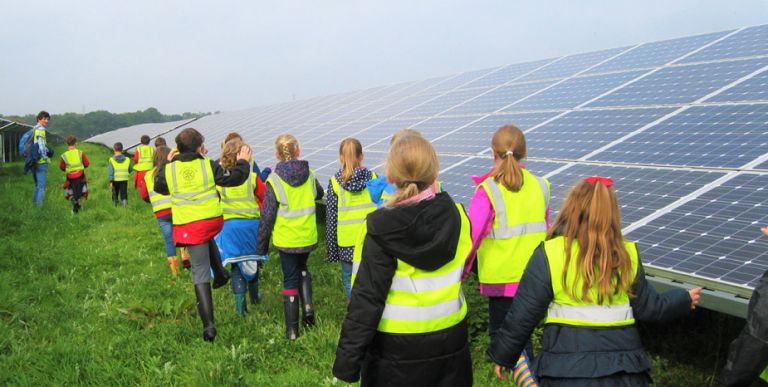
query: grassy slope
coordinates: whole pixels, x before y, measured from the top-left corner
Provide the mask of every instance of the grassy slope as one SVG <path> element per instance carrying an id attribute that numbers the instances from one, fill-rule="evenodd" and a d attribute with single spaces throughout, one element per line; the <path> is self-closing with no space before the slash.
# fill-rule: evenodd
<path id="1" fill-rule="evenodd" d="M 324 385 L 335 384 L 330 371 L 345 307 L 339 267 L 325 263 L 323 246 L 310 257 L 310 268 L 313 272 L 318 326 L 293 343 L 283 339 L 281 272 L 274 253 L 261 278 L 264 303 L 252 308 L 246 319 L 235 318 L 230 287 L 213 291 L 219 335 L 213 345 L 201 341 L 201 326 L 194 304 L 194 293 L 188 274 L 172 279 L 165 264 L 162 238 L 149 206 L 139 200 L 136 191 L 131 190 L 128 210 L 112 207 L 106 179 L 106 159 L 110 156 L 106 148 L 82 145 L 92 164 L 87 173 L 92 193 L 81 214 L 73 216 L 59 189 L 65 175 L 56 168 L 50 170 L 44 210 L 31 209 L 32 177 L 21 175 L 19 164 L 4 165 L 0 171 L 0 220 L 6 230 L 0 240 L 0 384 L 192 384 Z M 724 350 L 743 322 L 724 316 L 701 312 L 681 324 L 641 327 L 646 341 L 653 352 L 655 377 L 659 385 L 711 385 L 723 362 Z M 465 293 L 469 295 L 476 385 L 500 384 L 492 379 L 491 366 L 482 353 L 489 342 L 484 332 L 487 307 L 477 293 L 477 283 L 471 280 Z"/>

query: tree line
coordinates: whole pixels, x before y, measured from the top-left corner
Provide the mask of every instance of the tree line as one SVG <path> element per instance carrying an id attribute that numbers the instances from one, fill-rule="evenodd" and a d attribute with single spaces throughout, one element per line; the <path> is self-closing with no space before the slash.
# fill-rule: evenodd
<path id="1" fill-rule="evenodd" d="M 212 113 L 196 113 L 186 112 L 182 114 L 163 114 L 153 107 L 141 111 L 121 113 L 113 113 L 102 110 L 82 114 L 73 112 L 60 114 L 52 114 L 49 129 L 53 133 L 63 136 L 74 135 L 82 140 L 102 133 L 129 126 L 140 124 L 169 122 L 196 118 Z M 36 124 L 36 113 L 23 116 L 6 116 L 0 115 L 1 118 L 31 125 Z"/>

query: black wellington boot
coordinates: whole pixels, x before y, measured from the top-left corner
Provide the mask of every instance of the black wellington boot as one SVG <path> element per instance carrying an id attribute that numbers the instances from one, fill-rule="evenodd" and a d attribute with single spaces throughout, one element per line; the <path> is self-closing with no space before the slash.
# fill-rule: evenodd
<path id="1" fill-rule="evenodd" d="M 312 299 L 312 279 L 311 275 L 307 270 L 301 271 L 300 293 L 302 304 L 302 321 L 305 327 L 313 327 L 315 324 L 315 317 Z"/>
<path id="2" fill-rule="evenodd" d="M 202 283 L 200 284 L 195 284 L 195 292 L 197 299 L 198 312 L 203 323 L 203 337 L 205 341 L 213 342 L 217 334 L 214 319 L 214 314 L 211 289 L 211 285 L 208 283 Z"/>
<path id="3" fill-rule="evenodd" d="M 283 295 L 286 332 L 286 338 L 290 340 L 296 340 L 299 335 L 299 328 L 298 324 L 299 314 L 299 301 L 297 296 L 293 296 Z"/>
<path id="4" fill-rule="evenodd" d="M 213 271 L 214 275 L 213 288 L 216 289 L 221 287 L 227 284 L 230 278 L 228 271 L 223 266 L 218 248 L 215 241 L 211 240 L 208 244 L 209 248 L 209 254 L 210 266 Z"/>

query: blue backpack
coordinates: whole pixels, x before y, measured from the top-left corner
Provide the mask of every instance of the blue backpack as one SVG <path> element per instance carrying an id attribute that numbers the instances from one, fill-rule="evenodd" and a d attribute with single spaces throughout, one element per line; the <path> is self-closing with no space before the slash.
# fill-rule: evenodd
<path id="1" fill-rule="evenodd" d="M 33 143 L 33 137 L 34 129 L 30 129 L 20 138 L 18 146 L 19 152 L 22 155 L 26 157 L 29 153 L 29 151 Z"/>

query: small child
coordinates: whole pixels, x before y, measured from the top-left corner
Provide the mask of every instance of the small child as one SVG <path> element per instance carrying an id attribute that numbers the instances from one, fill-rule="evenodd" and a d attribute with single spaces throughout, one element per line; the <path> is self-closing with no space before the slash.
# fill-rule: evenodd
<path id="1" fill-rule="evenodd" d="M 177 259 L 172 232 L 172 218 L 171 201 L 169 195 L 164 195 L 154 192 L 154 178 L 158 172 L 164 165 L 170 152 L 169 148 L 165 146 L 159 146 L 154 153 L 153 165 L 153 169 L 148 170 L 144 176 L 144 184 L 140 186 L 140 197 L 145 201 L 151 203 L 153 211 L 155 215 L 165 241 L 166 258 L 172 274 L 175 277 L 178 273 L 179 267 L 179 263 Z"/>
<path id="2" fill-rule="evenodd" d="M 198 304 L 198 311 L 203 324 L 203 340 L 213 342 L 217 333 L 215 325 L 211 286 L 211 269 L 214 273 L 213 288 L 218 288 L 228 283 L 229 275 L 222 265 L 219 250 L 213 238 L 220 232 L 223 226 L 223 213 L 216 190 L 216 186 L 234 187 L 243 184 L 248 177 L 251 154 L 250 148 L 244 145 L 237 155 L 236 166 L 227 172 L 207 157 L 207 150 L 204 146 L 204 137 L 195 128 L 186 128 L 177 135 L 176 142 L 178 151 L 172 150 L 169 154 L 164 168 L 160 168 L 155 178 L 155 192 L 171 196 L 173 229 L 173 238 L 176 246 L 187 246 L 190 255 L 192 279 Z"/>
<path id="3" fill-rule="evenodd" d="M 348 312 L 343 322 L 333 367 L 333 375 L 346 382 L 355 382 L 362 377 L 361 385 L 472 386 L 473 375 L 468 338 L 467 305 L 461 289 L 462 272 L 466 258 L 472 247 L 469 220 L 461 205 L 455 203 L 446 192 L 435 193 L 435 183 L 439 169 L 438 158 L 430 142 L 420 136 L 402 136 L 393 143 L 387 157 L 386 176 L 398 189 L 385 207 L 368 215 L 355 244 L 352 297 Z"/>
<path id="4" fill-rule="evenodd" d="M 348 304 L 351 297 L 351 284 L 352 262 L 355 240 L 367 215 L 375 210 L 377 206 L 373 201 L 366 184 L 372 179 L 377 177 L 375 173 L 361 165 L 364 159 L 362 144 L 355 138 L 346 138 L 341 143 L 339 150 L 339 159 L 341 167 L 334 176 L 330 178 L 326 192 L 327 215 L 326 242 L 328 254 L 327 259 L 330 263 L 341 261 L 342 279 Z"/>
<path id="5" fill-rule="evenodd" d="M 113 203 L 116 207 L 118 204 L 118 196 L 121 201 L 123 208 L 127 207 L 127 203 L 128 199 L 127 194 L 128 182 L 131 173 L 133 169 L 130 160 L 123 153 L 123 144 L 120 142 L 116 142 L 113 146 L 114 155 L 108 160 L 108 176 L 112 190 L 112 197 Z"/>
<path id="6" fill-rule="evenodd" d="M 273 173 L 269 176 L 263 204 L 258 235 L 257 255 L 267 255 L 270 239 L 278 250 L 284 278 L 283 283 L 283 296 L 286 333 L 286 339 L 295 340 L 299 335 L 298 325 L 299 307 L 298 298 L 301 298 L 302 322 L 307 328 L 315 325 L 315 315 L 312 300 L 312 279 L 307 264 L 310 252 L 316 248 L 318 241 L 315 211 L 316 203 L 323 195 L 323 188 L 317 181 L 315 171 L 310 169 L 307 161 L 299 159 L 301 150 L 295 137 L 289 134 L 281 134 L 275 140 L 277 164 Z"/>
<path id="7" fill-rule="evenodd" d="M 87 184 L 84 172 L 84 168 L 89 167 L 89 161 L 85 153 L 76 148 L 77 140 L 76 136 L 68 136 L 66 142 L 68 149 L 62 154 L 59 167 L 63 171 L 67 174 L 65 184 L 64 182 L 65 195 L 73 204 L 73 213 L 78 213 L 81 207 L 80 198 L 87 198 Z"/>
<path id="8" fill-rule="evenodd" d="M 650 383 L 650 364 L 635 326 L 636 321 L 661 322 L 683 317 L 698 304 L 701 288 L 688 290 L 675 289 L 659 295 L 647 281 L 636 244 L 624 239 L 621 229 L 620 210 L 611 178 L 593 176 L 578 182 L 568 195 L 559 214 L 546 234 L 546 241 L 537 247 L 524 271 L 515 300 L 500 329 L 492 339 L 487 353 L 496 364 L 495 373 L 499 379 L 503 379 L 503 371 L 513 367 L 534 330 L 543 319 L 545 324 L 541 341 L 542 349 L 533 362 L 532 372 L 544 386 L 644 386 Z"/>
<path id="9" fill-rule="evenodd" d="M 137 147 L 133 157 L 134 169 L 135 170 L 134 179 L 135 188 L 140 190 L 144 184 L 144 176 L 148 170 L 153 169 L 153 163 L 155 148 L 149 145 L 150 141 L 150 137 L 147 135 L 142 135 L 140 139 L 141 144 Z M 145 191 L 146 187 L 144 187 Z"/>

